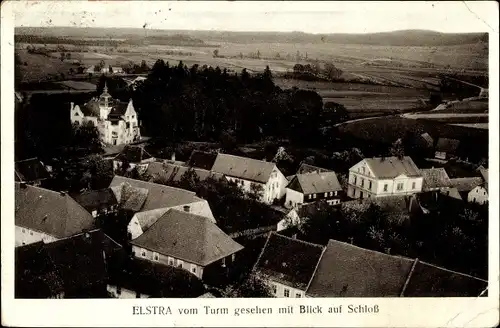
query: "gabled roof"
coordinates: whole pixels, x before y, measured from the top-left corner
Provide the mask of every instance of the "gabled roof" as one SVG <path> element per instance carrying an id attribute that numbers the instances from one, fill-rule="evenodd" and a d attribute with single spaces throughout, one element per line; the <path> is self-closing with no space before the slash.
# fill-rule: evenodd
<path id="1" fill-rule="evenodd" d="M 198 168 L 179 165 L 168 163 L 154 162 L 150 162 L 145 174 L 149 175 L 153 180 L 159 178 L 163 179 L 167 181 L 180 181 L 182 177 L 188 170 L 192 170 L 196 175 L 200 181 L 206 180 L 207 178 L 212 177 L 216 179 L 223 177 L 223 175 L 203 169 Z"/>
<path id="2" fill-rule="evenodd" d="M 307 291 L 307 295 L 319 297 L 395 297 L 400 295 L 404 284 L 413 264 L 413 260 L 389 255 L 365 249 L 341 241 L 330 240 L 315 272 Z"/>
<path id="3" fill-rule="evenodd" d="M 103 208 L 108 208 L 111 206 L 119 204 L 118 203 L 113 191 L 109 188 L 98 190 L 90 190 L 73 196 L 76 201 L 89 212 Z"/>
<path id="4" fill-rule="evenodd" d="M 389 157 L 381 158 L 383 157 L 373 158 L 365 158 L 364 160 L 370 168 L 376 178 L 383 179 L 389 179 L 397 177 L 401 175 L 405 175 L 409 177 L 417 177 L 421 176 L 420 171 L 413 161 L 408 155 L 400 159 L 393 156 L 394 157 Z"/>
<path id="5" fill-rule="evenodd" d="M 262 275 L 267 278 L 305 291 L 313 275 L 324 248 L 323 246 L 314 244 L 280 235 L 274 232 L 271 232 L 254 267 L 254 272 Z"/>
<path id="6" fill-rule="evenodd" d="M 186 298 L 199 297 L 205 290 L 204 286 L 199 278 L 187 271 L 179 268 L 136 258 L 132 258 L 119 266 L 114 266 L 109 273 L 109 284 L 121 287 L 136 292 L 153 297 Z"/>
<path id="7" fill-rule="evenodd" d="M 122 117 L 126 112 L 128 107 L 128 103 L 127 102 L 115 101 L 114 102 L 112 106 L 112 109 L 108 115 L 108 118 L 111 119 L 118 119 Z"/>
<path id="8" fill-rule="evenodd" d="M 173 209 L 170 209 L 161 217 L 147 230 L 137 238 L 131 241 L 131 244 L 157 252 L 162 255 L 169 256 L 200 265 L 206 266 L 221 259 L 240 251 L 244 247 L 233 240 L 212 222 L 209 218 Z"/>
<path id="9" fill-rule="evenodd" d="M 460 192 L 468 192 L 483 183 L 483 181 L 481 177 L 467 177 L 465 178 L 458 178 L 450 179 L 451 181 L 451 186 L 455 188 Z"/>
<path id="10" fill-rule="evenodd" d="M 23 298 L 46 298 L 62 292 L 69 294 L 91 288 L 92 285 L 105 283 L 107 278 L 106 261 L 120 253 L 122 247 L 111 239 L 100 230 L 92 231 L 46 244 L 42 242 L 16 248 L 15 261 L 16 277 L 15 281 L 16 289 L 16 297 Z"/>
<path id="11" fill-rule="evenodd" d="M 485 188 L 488 192 L 488 169 L 483 168 L 482 167 L 479 171 L 483 179 Z"/>
<path id="12" fill-rule="evenodd" d="M 110 184 L 110 186 L 119 202 L 128 201 L 126 200 L 131 198 L 138 200 L 133 202 L 139 204 L 142 200 L 142 206 L 137 210 L 138 206 L 134 206 L 134 211 L 146 211 L 188 204 L 195 202 L 202 201 L 194 192 L 150 182 L 132 179 L 115 175 Z M 123 188 L 130 188 L 132 195 L 128 196 L 130 194 L 122 194 Z"/>
<path id="13" fill-rule="evenodd" d="M 18 161 L 15 164 L 16 181 L 21 181 L 30 182 L 37 181 L 49 178 L 50 174 L 45 167 L 41 161 L 36 158 L 29 159 Z"/>
<path id="14" fill-rule="evenodd" d="M 330 172 L 297 174 L 293 180 L 289 184 L 289 188 L 293 189 L 302 193 L 305 195 L 320 193 L 330 192 L 335 191 L 341 191 L 342 189 L 335 172 Z M 298 186 L 295 187 L 294 179 L 298 182 Z"/>
<path id="15" fill-rule="evenodd" d="M 217 154 L 213 153 L 210 153 L 197 150 L 194 150 L 191 154 L 189 159 L 186 164 L 188 166 L 194 167 L 195 168 L 199 168 L 207 170 L 211 170 L 214 164 L 217 157 Z"/>
<path id="16" fill-rule="evenodd" d="M 423 177 L 423 183 L 422 188 L 424 191 L 439 188 L 445 188 L 451 186 L 451 181 L 445 169 L 443 168 L 432 168 L 430 169 L 422 169 L 420 170 Z"/>
<path id="17" fill-rule="evenodd" d="M 478 297 L 487 286 L 487 282 L 477 278 L 442 268 L 414 259 L 391 255 L 361 248 L 344 242 L 330 240 L 323 254 L 306 293 L 306 295 L 314 297 L 408 297 L 451 297 L 455 296 L 470 297 Z"/>
<path id="18" fill-rule="evenodd" d="M 274 168 L 276 167 L 274 163 L 243 157 L 219 153 L 217 156 L 211 171 L 223 174 L 228 176 L 240 178 L 246 180 L 262 183 L 267 183 Z"/>
<path id="19" fill-rule="evenodd" d="M 421 137 L 425 142 L 428 147 L 433 147 L 434 143 L 434 139 L 426 132 L 422 134 L 421 133 Z"/>
<path id="20" fill-rule="evenodd" d="M 144 160 L 146 160 L 152 158 L 152 157 L 143 147 L 135 145 L 126 145 L 123 149 L 115 158 L 116 160 L 121 161 L 125 161 L 131 163 L 139 163 Z"/>
<path id="21" fill-rule="evenodd" d="M 326 169 L 311 165 L 305 163 L 301 163 L 296 173 L 297 174 L 313 173 L 314 172 L 319 173 L 323 172 L 327 172 L 332 171 L 327 169 Z"/>
<path id="22" fill-rule="evenodd" d="M 82 231 L 94 228 L 94 219 L 91 214 L 67 194 L 49 190 L 16 182 L 15 185 L 15 225 L 42 232 L 57 238 L 62 238 L 71 236 L 82 232 Z"/>
<path id="23" fill-rule="evenodd" d="M 415 265 L 408 279 L 408 283 L 401 296 L 410 297 L 476 297 L 480 295 L 482 291 L 486 289 L 488 285 L 487 281 L 468 275 L 441 268 L 418 260 L 417 259 Z"/>
<path id="24" fill-rule="evenodd" d="M 436 147 L 436 151 L 443 152 L 453 152 L 457 150 L 460 144 L 460 141 L 455 139 L 443 138 L 439 138 Z"/>

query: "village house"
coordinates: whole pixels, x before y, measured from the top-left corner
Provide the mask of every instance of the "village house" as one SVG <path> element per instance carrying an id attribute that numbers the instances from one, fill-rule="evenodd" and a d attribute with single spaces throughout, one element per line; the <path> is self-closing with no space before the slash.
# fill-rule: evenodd
<path id="1" fill-rule="evenodd" d="M 276 199 L 280 199 L 285 195 L 288 182 L 286 178 L 277 167 L 275 163 L 231 155 L 218 153 L 211 171 L 224 175 L 228 181 L 235 182 L 244 192 L 251 193 L 256 188 L 262 188 L 262 192 L 261 201 L 268 204 L 272 203 Z"/>
<path id="2" fill-rule="evenodd" d="M 113 168 L 114 172 L 121 170 L 128 171 L 132 170 L 135 168 L 137 168 L 139 172 L 143 173 L 147 168 L 149 163 L 154 162 L 156 159 L 147 152 L 142 146 L 138 145 L 126 145 L 118 155 L 113 158 Z"/>
<path id="3" fill-rule="evenodd" d="M 458 148 L 459 148 L 460 142 L 459 140 L 446 138 L 439 138 L 436 145 L 435 154 L 435 158 L 442 160 L 447 160 L 450 156 L 451 155 L 455 155 Z"/>
<path id="4" fill-rule="evenodd" d="M 420 171 L 423 177 L 423 181 L 422 190 L 423 192 L 436 191 L 441 191 L 446 190 L 451 187 L 451 181 L 445 169 L 443 168 L 433 168 L 429 169 L 421 169 Z"/>
<path id="5" fill-rule="evenodd" d="M 15 185 L 15 246 L 27 245 L 41 241 L 47 243 L 72 236 L 94 228 L 94 219 L 91 214 L 66 193 L 53 191 L 46 189 L 16 182 Z"/>
<path id="6" fill-rule="evenodd" d="M 462 200 L 469 201 L 469 195 L 471 191 L 484 184 L 484 181 L 482 177 L 464 177 L 460 178 L 456 178 L 450 179 L 452 188 L 457 190 Z M 483 196 L 477 199 L 484 199 L 485 196 L 487 200 L 487 192 L 486 195 L 482 195 Z M 474 192 L 471 195 L 471 200 L 474 201 Z"/>
<path id="7" fill-rule="evenodd" d="M 321 200 L 325 200 L 330 205 L 336 205 L 340 203 L 342 189 L 335 172 L 316 172 L 300 174 L 296 174 L 287 186 L 286 191 L 285 206 L 292 208 L 297 207 L 305 203 L 309 203 Z"/>
<path id="8" fill-rule="evenodd" d="M 187 171 L 192 172 L 199 181 L 203 181 L 209 178 L 219 179 L 223 178 L 223 175 L 208 170 L 202 169 L 195 167 L 190 167 L 182 165 L 173 164 L 166 162 L 150 162 L 145 172 L 146 176 L 150 178 L 150 181 L 159 181 L 157 180 L 166 181 L 179 182 L 183 176 Z"/>
<path id="9" fill-rule="evenodd" d="M 118 209 L 118 203 L 113 191 L 109 188 L 98 190 L 90 190 L 82 192 L 73 196 L 76 201 L 91 214 L 95 218 L 101 215 L 116 213 Z"/>
<path id="10" fill-rule="evenodd" d="M 137 258 L 131 258 L 116 266 L 110 268 L 107 286 L 107 290 L 112 297 L 121 299 L 140 298 L 189 298 L 198 297 L 204 293 L 205 289 L 201 280 L 195 276 L 184 270 L 175 267 Z"/>
<path id="11" fill-rule="evenodd" d="M 108 66 L 104 65 L 101 69 L 96 69 L 96 65 L 91 65 L 84 70 L 84 73 L 89 74 L 123 74 L 123 68 L 118 66 Z"/>
<path id="12" fill-rule="evenodd" d="M 471 190 L 469 192 L 467 196 L 467 201 L 471 203 L 477 203 L 482 205 L 487 203 L 488 201 L 488 170 L 483 168 L 482 167 L 479 171 L 483 180 L 483 183 L 475 187 Z"/>
<path id="13" fill-rule="evenodd" d="M 196 196 L 194 192 L 145 181 L 137 180 L 119 176 L 115 176 L 111 182 L 110 187 L 118 200 L 119 208 L 132 214 L 131 220 L 129 222 L 127 228 L 127 232 L 129 239 L 133 240 L 140 236 L 164 214 L 170 209 L 177 209 L 194 214 L 206 217 L 212 222 L 216 222 L 207 201 Z"/>
<path id="14" fill-rule="evenodd" d="M 253 273 L 263 278 L 270 287 L 275 297 L 286 298 L 304 298 L 306 292 L 324 248 L 323 246 L 310 243 L 271 232 L 253 269 Z"/>
<path id="15" fill-rule="evenodd" d="M 141 135 L 140 132 L 138 116 L 134 108 L 132 100 L 127 103 L 114 100 L 108 92 L 106 84 L 103 92 L 99 98 L 94 98 L 81 106 L 71 102 L 70 113 L 71 124 L 80 125 L 90 122 L 98 129 L 102 142 L 111 145 L 129 144 L 140 139 Z"/>
<path id="16" fill-rule="evenodd" d="M 15 162 L 15 182 L 24 182 L 36 186 L 41 186 L 42 182 L 47 179 L 51 177 L 49 170 L 41 161 L 36 158 L 32 158 L 28 159 Z"/>
<path id="17" fill-rule="evenodd" d="M 100 230 L 94 230 L 46 244 L 40 241 L 29 245 L 16 247 L 15 252 L 15 298 L 86 298 L 90 297 L 103 298 L 107 297 L 106 286 L 108 275 L 108 263 L 123 257 L 123 248 Z"/>
<path id="18" fill-rule="evenodd" d="M 410 157 L 406 156 L 402 158 L 392 157 L 366 158 L 361 161 L 349 169 L 348 192 L 348 196 L 352 198 L 379 197 L 394 195 L 407 195 L 421 192 L 423 182 L 423 178 L 418 168 Z"/>
<path id="19" fill-rule="evenodd" d="M 170 209 L 159 218 L 142 234 L 137 238 L 131 241 L 133 255 L 138 258 L 147 260 L 184 269 L 201 279 L 212 279 L 220 274 L 225 274 L 232 268 L 236 253 L 243 249 L 241 245 L 234 241 L 219 228 L 213 221 L 206 217 L 174 209 Z"/>
<path id="20" fill-rule="evenodd" d="M 306 297 L 458 297 L 478 297 L 488 285 L 487 281 L 467 275 L 435 266 L 416 259 L 412 259 L 400 256 L 396 256 L 361 248 L 351 244 L 330 239 L 320 259 L 306 293 Z"/>

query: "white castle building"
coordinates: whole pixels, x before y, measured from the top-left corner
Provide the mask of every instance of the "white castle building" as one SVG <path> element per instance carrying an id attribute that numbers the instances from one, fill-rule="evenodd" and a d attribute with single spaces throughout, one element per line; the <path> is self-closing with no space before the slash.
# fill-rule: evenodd
<path id="1" fill-rule="evenodd" d="M 112 145 L 128 144 L 140 139 L 140 131 L 137 114 L 134 108 L 132 100 L 127 103 L 118 101 L 112 98 L 108 91 L 106 84 L 103 91 L 99 98 L 94 98 L 81 106 L 71 103 L 70 115 L 72 124 L 80 125 L 86 122 L 92 122 L 98 129 L 101 136 L 101 140 L 105 143 Z"/>

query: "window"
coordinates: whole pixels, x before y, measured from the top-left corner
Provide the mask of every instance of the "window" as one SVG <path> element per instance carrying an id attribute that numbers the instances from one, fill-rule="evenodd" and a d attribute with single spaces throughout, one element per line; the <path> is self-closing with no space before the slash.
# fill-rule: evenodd
<path id="1" fill-rule="evenodd" d="M 388 184 L 384 184 L 384 189 L 382 190 L 386 192 L 387 190 L 388 192 Z"/>
<path id="2" fill-rule="evenodd" d="M 301 298 L 301 294 L 300 293 L 296 293 L 296 298 Z"/>
<path id="3" fill-rule="evenodd" d="M 328 197 L 328 193 L 324 193 L 324 197 Z"/>
<path id="4" fill-rule="evenodd" d="M 354 178 L 353 182 L 355 185 L 357 181 L 357 177 L 355 175 Z"/>
<path id="5" fill-rule="evenodd" d="M 181 260 L 177 260 L 177 267 L 179 268 L 183 268 L 183 262 Z"/>
<path id="6" fill-rule="evenodd" d="M 277 292 L 277 286 L 274 284 L 272 284 L 271 289 L 272 287 L 273 294 L 275 294 L 276 296 Z"/>
<path id="7" fill-rule="evenodd" d="M 403 190 L 403 183 L 398 183 L 397 185 L 397 189 L 398 191 Z"/>
<path id="8" fill-rule="evenodd" d="M 372 188 L 372 181 L 369 181 L 369 188 L 367 189 L 371 190 Z"/>
<path id="9" fill-rule="evenodd" d="M 33 232 L 31 231 L 30 230 L 30 235 L 33 236 Z"/>
<path id="10" fill-rule="evenodd" d="M 412 189 L 416 189 L 416 182 L 412 182 Z"/>
<path id="11" fill-rule="evenodd" d="M 174 260 L 171 258 L 168 259 L 168 264 L 172 266 L 174 266 Z"/>
<path id="12" fill-rule="evenodd" d="M 365 174 L 365 167 L 362 168 L 362 173 Z"/>
<path id="13" fill-rule="evenodd" d="M 312 199 L 312 195 L 310 195 L 309 194 L 308 199 Z"/>
<path id="14" fill-rule="evenodd" d="M 92 212 L 92 216 L 95 217 L 97 216 L 97 210 L 93 210 Z"/>
<path id="15" fill-rule="evenodd" d="M 358 167 L 357 171 L 360 172 L 360 168 Z"/>
<path id="16" fill-rule="evenodd" d="M 286 288 L 284 290 L 284 297 L 290 297 L 290 290 Z"/>
<path id="17" fill-rule="evenodd" d="M 144 251 L 142 251 L 142 255 L 141 253 L 142 257 L 146 257 L 146 252 Z"/>
<path id="18" fill-rule="evenodd" d="M 313 198 L 316 199 L 317 198 L 317 194 L 313 194 Z"/>
<path id="19" fill-rule="evenodd" d="M 74 116 L 79 116 L 79 113 L 77 112 L 75 112 Z M 75 121 L 75 123 L 76 123 L 76 122 Z"/>
<path id="20" fill-rule="evenodd" d="M 132 119 L 135 119 L 135 115 L 132 115 Z"/>
<path id="21" fill-rule="evenodd" d="M 25 233 L 26 232 L 25 229 L 22 229 L 22 232 Z"/>
<path id="22" fill-rule="evenodd" d="M 192 265 L 191 267 L 191 271 L 194 273 L 196 273 L 196 265 Z"/>
<path id="23" fill-rule="evenodd" d="M 361 182 L 361 187 L 364 187 L 364 180 L 362 177 Z"/>
<path id="24" fill-rule="evenodd" d="M 128 122 L 126 122 L 126 128 L 129 129 L 130 127 L 130 123 Z"/>
<path id="25" fill-rule="evenodd" d="M 153 253 L 153 257 L 155 261 L 159 261 L 159 254 L 157 253 Z"/>
<path id="26" fill-rule="evenodd" d="M 140 298 L 140 293 L 138 292 L 136 292 L 136 298 Z"/>
<path id="27" fill-rule="evenodd" d="M 224 267 L 225 267 L 226 263 L 224 262 L 226 262 L 225 259 L 226 258 L 222 258 L 221 262 L 221 266 Z"/>
<path id="28" fill-rule="evenodd" d="M 291 200 L 288 202 L 289 206 L 292 206 L 292 201 Z"/>

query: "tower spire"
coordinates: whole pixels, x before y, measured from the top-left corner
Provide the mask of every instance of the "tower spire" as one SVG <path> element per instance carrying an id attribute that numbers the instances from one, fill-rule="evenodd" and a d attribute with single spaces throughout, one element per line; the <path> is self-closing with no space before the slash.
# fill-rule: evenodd
<path id="1" fill-rule="evenodd" d="M 104 93 L 108 93 L 107 82 L 106 80 L 105 82 L 104 89 Z"/>

